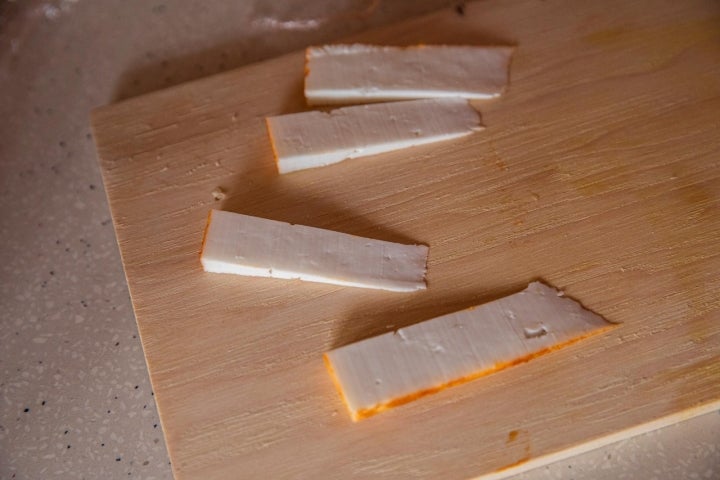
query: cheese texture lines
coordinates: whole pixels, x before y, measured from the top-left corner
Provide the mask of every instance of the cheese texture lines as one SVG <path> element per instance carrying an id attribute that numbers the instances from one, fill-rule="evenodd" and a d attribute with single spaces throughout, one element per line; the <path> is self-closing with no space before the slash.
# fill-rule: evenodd
<path id="1" fill-rule="evenodd" d="M 500 96 L 504 91 L 508 82 L 510 63 L 514 48 L 503 46 L 497 47 L 426 45 L 403 47 L 377 46 L 354 44 L 311 47 L 306 50 L 305 96 L 310 105 L 359 103 L 424 98 L 459 97 L 470 99 L 486 99 Z"/>
<path id="2" fill-rule="evenodd" d="M 324 356 L 325 363 L 354 421 L 449 387 L 480 377 L 529 360 L 608 329 L 613 325 L 553 288 L 535 281 L 522 291 L 486 304 L 439 317 L 329 351 Z"/>
<path id="3" fill-rule="evenodd" d="M 210 210 L 201 252 L 201 262 L 205 272 L 226 273 L 249 276 L 294 279 L 348 286 L 402 292 L 409 292 L 425 289 L 425 276 L 428 247 L 423 245 L 408 245 L 361 237 L 313 227 L 297 225 L 219 210 Z"/>
<path id="4" fill-rule="evenodd" d="M 329 112 L 313 111 L 269 117 L 266 122 L 279 172 L 283 173 L 329 165 L 348 159 L 372 155 L 419 145 L 458 138 L 483 129 L 479 114 L 466 100 L 454 98 L 450 99 L 431 99 L 363 105 L 340 108 Z"/>

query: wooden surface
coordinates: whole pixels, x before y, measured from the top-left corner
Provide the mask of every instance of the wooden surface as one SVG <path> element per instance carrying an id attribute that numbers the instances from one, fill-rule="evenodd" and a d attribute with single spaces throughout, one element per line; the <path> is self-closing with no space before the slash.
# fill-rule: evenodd
<path id="1" fill-rule="evenodd" d="M 508 93 L 498 101 L 479 103 L 487 130 L 460 140 L 349 161 L 330 167 L 277 176 L 263 117 L 302 110 L 303 52 L 103 108 L 93 112 L 93 127 L 122 257 L 176 478 L 446 478 L 499 477 L 718 407 L 720 396 L 720 5 L 712 1 L 529 1 L 470 3 L 463 17 L 450 10 L 363 35 L 360 40 L 391 44 L 438 43 L 517 44 Z M 451 389 L 353 425 L 324 369 L 321 354 L 331 348 L 512 293 L 537 277 L 561 289 L 620 326 L 609 333 L 495 375 Z M 428 291 L 407 294 L 202 273 L 198 256 L 205 218 L 212 207 L 392 241 L 429 244 Z M 221 185 L 229 194 L 223 202 L 214 202 L 211 191 Z"/>

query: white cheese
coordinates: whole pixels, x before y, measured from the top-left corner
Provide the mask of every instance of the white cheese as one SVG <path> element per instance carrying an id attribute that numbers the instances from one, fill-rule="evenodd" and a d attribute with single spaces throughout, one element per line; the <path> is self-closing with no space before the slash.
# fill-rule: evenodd
<path id="1" fill-rule="evenodd" d="M 202 246 L 201 261 L 204 270 L 208 272 L 288 279 L 295 279 L 348 286 L 406 292 L 425 289 L 425 276 L 428 247 L 423 245 L 406 245 L 356 236 L 313 227 L 304 226 L 211 209 Z"/>
<path id="2" fill-rule="evenodd" d="M 555 289 L 534 281 L 523 291 L 486 304 L 436 318 L 330 351 L 324 355 L 326 364 L 353 419 L 357 420 L 437 391 L 526 361 L 607 329 L 613 326 L 597 314 L 584 309 L 578 302 L 563 296 Z"/>
<path id="3" fill-rule="evenodd" d="M 371 155 L 423 144 L 458 138 L 482 129 L 479 113 L 464 99 L 428 99 L 412 101 L 386 103 L 346 107 L 327 112 L 313 111 L 266 118 L 268 129 L 280 174 L 298 170 L 329 165 L 347 159 Z"/>
<path id="4" fill-rule="evenodd" d="M 310 105 L 349 103 L 360 103 L 406 99 L 450 97 L 461 97 L 469 99 L 484 99 L 496 97 L 502 94 L 508 82 L 509 67 L 514 47 L 440 46 L 386 47 L 354 44 L 311 47 L 306 50 L 305 96 Z"/>

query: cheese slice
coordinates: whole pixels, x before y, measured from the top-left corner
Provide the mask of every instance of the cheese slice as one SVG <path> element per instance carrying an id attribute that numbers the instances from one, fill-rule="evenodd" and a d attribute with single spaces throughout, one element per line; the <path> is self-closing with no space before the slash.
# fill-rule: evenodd
<path id="1" fill-rule="evenodd" d="M 314 111 L 270 117 L 266 121 L 279 172 L 284 173 L 333 164 L 347 159 L 371 155 L 409 147 L 461 137 L 482 129 L 479 113 L 464 99 L 431 99 L 345 107 L 329 112 Z"/>
<path id="2" fill-rule="evenodd" d="M 610 328 L 612 324 L 551 287 L 535 281 L 523 291 L 486 304 L 443 316 L 326 352 L 323 359 L 354 421 L 418 398 L 529 360 Z"/>
<path id="3" fill-rule="evenodd" d="M 354 44 L 311 47 L 306 50 L 305 96 L 310 105 L 350 103 L 365 103 L 371 101 L 383 101 L 424 98 L 459 97 L 470 99 L 486 99 L 496 97 L 503 93 L 508 82 L 510 63 L 514 47 L 438 46 L 392 47 Z"/>
<path id="4" fill-rule="evenodd" d="M 423 245 L 406 245 L 356 236 L 318 228 L 298 225 L 218 210 L 210 210 L 202 246 L 201 261 L 204 270 L 208 272 L 288 279 L 294 279 L 348 286 L 404 292 L 426 289 L 424 280 L 428 247 Z"/>

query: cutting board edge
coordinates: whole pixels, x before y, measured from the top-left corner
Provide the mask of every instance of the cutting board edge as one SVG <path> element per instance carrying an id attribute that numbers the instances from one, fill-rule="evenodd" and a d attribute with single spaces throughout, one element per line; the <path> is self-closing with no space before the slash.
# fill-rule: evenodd
<path id="1" fill-rule="evenodd" d="M 720 397 L 704 403 L 643 423 L 603 436 L 577 444 L 573 447 L 564 449 L 525 461 L 520 461 L 496 471 L 478 476 L 474 480 L 500 480 L 560 461 L 607 446 L 611 444 L 632 438 L 710 413 L 720 411 Z"/>

